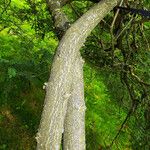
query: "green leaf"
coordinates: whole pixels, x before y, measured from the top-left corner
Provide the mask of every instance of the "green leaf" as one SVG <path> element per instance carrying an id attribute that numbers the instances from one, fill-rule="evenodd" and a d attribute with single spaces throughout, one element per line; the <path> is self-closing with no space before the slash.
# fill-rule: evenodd
<path id="1" fill-rule="evenodd" d="M 9 78 L 12 78 L 16 76 L 17 72 L 15 68 L 8 68 L 8 74 Z"/>

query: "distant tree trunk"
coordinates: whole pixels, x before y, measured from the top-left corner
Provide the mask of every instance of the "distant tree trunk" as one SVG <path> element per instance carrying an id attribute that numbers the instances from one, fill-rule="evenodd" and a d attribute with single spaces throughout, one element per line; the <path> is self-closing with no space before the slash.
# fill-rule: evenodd
<path id="1" fill-rule="evenodd" d="M 87 12 L 72 25 L 67 31 L 60 42 L 55 55 L 53 62 L 50 76 L 46 90 L 46 94 L 43 112 L 38 133 L 36 138 L 37 140 L 37 150 L 59 150 L 61 141 L 62 133 L 65 131 L 64 135 L 66 143 L 64 143 L 64 148 L 70 150 L 74 149 L 83 150 L 85 149 L 85 144 L 81 144 L 84 146 L 76 145 L 75 143 L 77 138 L 72 136 L 77 131 L 77 126 L 84 124 L 84 102 L 78 104 L 75 100 L 83 99 L 83 93 L 76 93 L 78 92 L 71 89 L 77 86 L 76 90 L 83 89 L 83 85 L 79 83 L 76 84 L 77 80 L 82 81 L 82 74 L 76 72 L 72 72 L 75 67 L 82 69 L 81 62 L 81 58 L 79 54 L 79 51 L 85 41 L 86 38 L 94 28 L 100 21 L 113 7 L 117 5 L 118 0 L 103 0 L 96 5 Z M 76 122 L 76 115 L 83 119 L 83 121 Z M 73 73 L 77 76 L 73 82 Z M 85 133 L 80 131 L 76 134 L 83 134 Z M 75 109 L 71 114 L 71 108 Z M 80 138 L 84 141 L 84 135 Z M 75 122 L 76 126 L 72 127 Z M 72 146 L 78 146 L 76 148 Z M 79 113 L 82 112 L 82 114 Z"/>

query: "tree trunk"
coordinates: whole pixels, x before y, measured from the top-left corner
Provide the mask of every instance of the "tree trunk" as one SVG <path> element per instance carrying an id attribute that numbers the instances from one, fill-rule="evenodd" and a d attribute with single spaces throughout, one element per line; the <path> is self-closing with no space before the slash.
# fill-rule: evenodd
<path id="1" fill-rule="evenodd" d="M 64 143 L 62 143 L 64 149 L 69 149 L 72 147 L 74 147 L 76 149 L 85 149 L 85 120 L 84 122 L 85 114 L 85 110 L 84 95 L 83 76 L 83 66 L 82 59 L 79 52 L 79 56 L 76 61 L 74 66 L 75 66 L 72 70 L 72 81 L 73 79 L 71 86 L 71 96 L 68 102 L 67 111 L 64 128 L 63 139 Z M 55 24 L 54 24 L 59 38 L 62 38 L 62 33 L 63 33 L 67 30 L 66 26 L 69 22 L 66 15 L 61 11 L 61 6 L 63 5 L 58 5 L 58 2 L 65 4 L 66 0 L 57 1 L 55 0 L 47 0 L 48 8 L 54 19 Z M 55 7 L 52 7 L 52 2 Z"/>
<path id="2" fill-rule="evenodd" d="M 71 92 L 72 90 L 71 96 L 68 102 L 67 111 L 66 117 L 65 118 L 63 142 L 64 142 L 63 144 L 64 150 L 84 150 L 85 148 L 85 109 L 84 94 L 83 75 L 83 62 L 81 57 L 79 53 L 79 58 L 78 56 L 72 73 L 73 77 L 73 82 L 71 88 Z"/>
<path id="3" fill-rule="evenodd" d="M 100 21 L 113 7 L 117 5 L 118 0 L 103 0 L 96 5 L 87 12 L 70 27 L 65 34 L 60 42 L 56 52 L 52 66 L 50 77 L 48 83 L 48 85 L 46 89 L 46 94 L 43 112 L 38 133 L 36 138 L 37 140 L 37 149 L 40 150 L 59 150 L 61 141 L 62 133 L 64 129 L 64 121 L 67 109 L 68 100 L 70 99 L 71 92 L 72 74 L 72 70 L 74 66 L 75 62 L 79 56 L 78 54 L 80 49 L 85 41 L 86 38 L 94 28 Z"/>

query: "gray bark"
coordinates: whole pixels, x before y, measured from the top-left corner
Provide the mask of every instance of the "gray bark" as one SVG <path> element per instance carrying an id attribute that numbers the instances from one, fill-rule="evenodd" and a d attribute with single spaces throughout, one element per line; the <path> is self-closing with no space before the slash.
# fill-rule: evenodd
<path id="1" fill-rule="evenodd" d="M 46 94 L 43 112 L 38 133 L 36 138 L 37 140 L 37 149 L 40 150 L 59 150 L 61 141 L 62 131 L 63 133 L 65 115 L 66 115 L 68 101 L 70 98 L 71 93 L 72 73 L 71 73 L 74 66 L 76 60 L 79 56 L 78 54 L 80 49 L 85 41 L 86 38 L 94 28 L 100 21 L 113 7 L 117 5 L 118 0 L 103 0 L 96 5 L 92 8 L 73 24 L 67 31 L 60 42 L 56 52 L 52 66 L 50 77 L 48 83 L 48 85 L 46 89 Z"/>
<path id="2" fill-rule="evenodd" d="M 54 18 L 54 25 L 57 32 L 57 33 L 59 40 L 68 28 L 69 26 L 69 21 L 67 17 L 63 12 L 62 10 L 61 12 L 62 2 L 63 4 L 67 1 L 63 0 L 46 0 L 48 8 L 49 8 L 49 12 L 51 13 L 53 18 Z"/>
<path id="3" fill-rule="evenodd" d="M 63 142 L 64 142 L 63 145 L 64 150 L 84 150 L 85 148 L 85 109 L 84 94 L 83 75 L 83 62 L 81 57 L 79 53 L 79 57 L 77 57 L 77 59 L 73 68 L 74 68 L 72 72 L 73 77 L 73 81 L 71 89 L 71 96 L 68 102 L 67 111 L 66 117 L 65 118 Z"/>
<path id="4" fill-rule="evenodd" d="M 66 117 L 64 127 L 63 140 L 64 144 L 63 142 L 64 149 L 71 149 L 73 148 L 81 150 L 81 149 L 85 149 L 85 112 L 84 95 L 83 76 L 83 66 L 82 59 L 79 52 L 79 56 L 78 56 L 71 73 L 72 73 L 72 77 L 71 92 L 70 90 L 71 96 L 68 102 Z M 65 32 L 66 27 L 63 26 L 69 22 L 68 20 L 64 13 L 62 13 L 61 8 L 62 4 L 61 6 L 57 4 L 57 1 L 53 0 L 48 0 L 47 3 L 49 4 L 49 8 L 53 15 L 55 23 L 56 22 L 57 22 L 57 26 L 55 26 L 56 30 L 58 30 L 58 26 L 60 30 Z M 61 4 L 67 2 L 66 0 L 61 0 L 60 2 Z M 53 2 L 53 6 L 55 3 L 55 7 L 52 7 L 51 3 Z M 58 37 L 62 38 L 60 33 Z M 59 7 L 59 12 L 54 9 L 56 9 L 58 10 Z M 61 22 L 58 20 L 62 20 Z M 63 14 L 64 15 L 59 15 L 61 14 Z M 62 23 L 63 21 L 63 25 Z"/>

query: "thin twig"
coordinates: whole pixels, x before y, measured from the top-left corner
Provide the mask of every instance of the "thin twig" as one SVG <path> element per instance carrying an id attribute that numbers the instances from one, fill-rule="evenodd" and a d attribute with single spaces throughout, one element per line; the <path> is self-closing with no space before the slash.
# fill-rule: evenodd
<path id="1" fill-rule="evenodd" d="M 115 38 L 113 32 L 114 26 L 118 15 L 120 10 L 118 8 L 113 19 L 112 23 L 110 27 L 111 38 L 112 48 L 112 67 L 114 63 L 114 57 L 115 43 Z M 121 0 L 119 7 L 120 6 L 121 6 L 123 2 L 123 0 Z"/>
<path id="2" fill-rule="evenodd" d="M 131 23 L 133 21 L 133 17 L 132 17 L 127 24 L 117 36 L 116 39 L 118 39 L 123 33 Z"/>
<path id="3" fill-rule="evenodd" d="M 134 74 L 133 70 L 130 66 L 130 72 L 131 76 L 132 76 L 140 83 L 146 86 L 150 86 L 150 84 L 145 82 L 138 77 L 138 76 Z"/>
<path id="4" fill-rule="evenodd" d="M 150 46 L 148 41 L 144 33 L 144 30 L 143 32 L 140 26 L 140 31 L 147 45 L 148 50 L 150 50 Z"/>
<path id="5" fill-rule="evenodd" d="M 110 148 L 111 148 L 116 140 L 120 134 L 124 126 L 127 122 L 130 117 L 135 111 L 137 108 L 138 104 L 136 99 L 135 98 L 134 92 L 131 86 L 129 85 L 127 77 L 127 73 L 125 72 L 123 72 L 123 77 L 124 83 L 125 83 L 131 99 L 132 101 L 132 103 L 129 111 L 128 112 L 126 117 L 121 125 L 121 126 L 118 132 L 112 141 L 109 147 Z"/>

